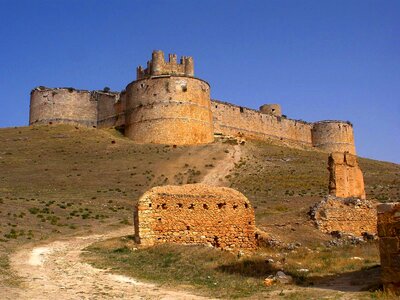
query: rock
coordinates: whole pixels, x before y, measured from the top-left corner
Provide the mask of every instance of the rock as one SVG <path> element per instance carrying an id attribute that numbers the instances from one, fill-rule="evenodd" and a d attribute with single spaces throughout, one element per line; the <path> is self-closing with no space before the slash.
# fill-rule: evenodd
<path id="1" fill-rule="evenodd" d="M 363 260 L 363 258 L 359 257 L 352 257 L 351 260 Z"/>
<path id="2" fill-rule="evenodd" d="M 275 262 L 272 258 L 269 258 L 264 261 L 268 264 L 271 264 Z"/>
<path id="3" fill-rule="evenodd" d="M 287 275 L 283 272 L 282 271 L 278 271 L 275 276 L 277 281 L 282 284 L 289 284 L 293 282 L 293 278 L 289 275 Z"/>
<path id="4" fill-rule="evenodd" d="M 305 273 L 309 272 L 309 269 L 305 269 L 304 268 L 296 270 L 299 272 L 304 272 Z"/>

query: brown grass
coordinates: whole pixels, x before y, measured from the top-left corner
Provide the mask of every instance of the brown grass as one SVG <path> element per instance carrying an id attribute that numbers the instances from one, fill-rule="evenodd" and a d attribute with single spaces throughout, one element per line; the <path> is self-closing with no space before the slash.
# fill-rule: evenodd
<path id="1" fill-rule="evenodd" d="M 224 158 L 227 152 L 233 154 L 232 145 L 217 142 L 210 145 L 176 148 L 160 145 L 136 145 L 114 130 L 101 130 L 62 125 L 0 129 L 0 250 L 2 271 L 0 277 L 8 277 L 7 253 L 22 244 L 93 231 L 101 232 L 108 228 L 132 223 L 132 209 L 139 196 L 152 186 L 170 184 L 198 183 L 204 175 Z M 240 147 L 244 153 L 241 160 L 226 178 L 229 185 L 245 194 L 255 207 L 257 225 L 279 240 L 288 243 L 300 242 L 302 246 L 315 250 L 331 237 L 317 231 L 307 216 L 309 207 L 326 195 L 328 178 L 327 165 L 327 154 L 293 149 L 256 141 L 248 141 Z M 399 198 L 400 193 L 400 165 L 366 159 L 359 159 L 360 165 L 364 172 L 368 198 L 388 201 Z M 309 255 L 301 252 L 286 258 L 289 272 L 296 272 L 289 267 L 293 259 L 293 266 L 300 260 L 307 262 L 313 270 L 318 268 L 311 262 L 323 259 Z M 333 273 L 343 270 L 348 261 L 344 259 L 338 270 L 332 269 Z M 366 266 L 350 263 L 355 269 Z M 329 256 L 329 251 L 321 249 L 320 253 Z M 269 255 L 268 251 L 261 255 Z"/>

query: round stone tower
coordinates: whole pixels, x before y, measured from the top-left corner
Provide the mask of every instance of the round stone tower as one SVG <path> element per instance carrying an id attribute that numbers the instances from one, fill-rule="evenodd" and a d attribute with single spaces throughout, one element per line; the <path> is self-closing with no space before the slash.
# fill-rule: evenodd
<path id="1" fill-rule="evenodd" d="M 279 104 L 265 104 L 261 106 L 260 107 L 260 112 L 264 114 L 274 115 L 277 116 L 281 117 L 282 116 L 281 107 Z"/>
<path id="2" fill-rule="evenodd" d="M 153 51 L 152 60 L 148 62 L 146 70 L 138 66 L 137 73 L 137 80 L 129 84 L 126 88 L 126 120 L 125 135 L 137 143 L 149 143 L 179 145 L 188 145 L 209 143 L 213 141 L 213 128 L 210 95 L 210 87 L 208 83 L 200 79 L 194 77 L 193 61 L 192 57 L 183 57 L 178 64 L 175 55 L 169 55 L 169 61 L 165 63 L 163 51 Z"/>
<path id="3" fill-rule="evenodd" d="M 313 124 L 312 131 L 312 142 L 313 146 L 318 148 L 327 152 L 343 152 L 347 151 L 352 154 L 356 154 L 354 142 L 353 126 L 350 122 L 338 121 L 320 121 Z"/>
<path id="4" fill-rule="evenodd" d="M 78 124 L 88 126 L 97 126 L 97 103 L 96 99 L 92 97 L 91 92 L 84 90 L 78 90 L 70 88 L 58 88 L 52 89 L 44 87 L 39 87 L 31 90 L 30 107 L 30 116 L 29 123 L 30 125 L 39 124 L 63 123 Z"/>

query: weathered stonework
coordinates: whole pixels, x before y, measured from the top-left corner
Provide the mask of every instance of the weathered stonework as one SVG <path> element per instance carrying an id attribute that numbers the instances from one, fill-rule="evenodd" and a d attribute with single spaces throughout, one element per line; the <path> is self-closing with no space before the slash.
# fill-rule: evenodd
<path id="1" fill-rule="evenodd" d="M 351 154 L 356 154 L 354 142 L 354 137 L 353 128 L 352 124 L 348 122 L 338 121 L 320 121 L 313 123 L 312 131 L 312 143 L 314 147 L 318 148 L 327 152 L 348 152 Z"/>
<path id="2" fill-rule="evenodd" d="M 87 126 L 96 126 L 98 117 L 97 114 L 97 104 L 95 92 L 92 92 L 84 90 L 77 90 L 70 88 L 65 88 L 51 89 L 43 87 L 38 87 L 31 91 L 30 124 L 66 123 L 69 124 L 81 124 Z"/>
<path id="3" fill-rule="evenodd" d="M 179 144 L 199 144 L 213 142 L 213 134 L 237 135 L 254 139 L 278 141 L 290 147 L 314 148 L 329 152 L 344 151 L 355 154 L 353 127 L 349 122 L 337 121 L 325 121 L 310 123 L 299 120 L 288 119 L 282 112 L 279 104 L 266 104 L 255 110 L 215 100 L 210 100 L 210 87 L 207 82 L 194 77 L 194 62 L 192 57 L 183 56 L 178 63 L 176 54 L 169 54 L 169 60 L 165 61 L 163 51 L 153 51 L 152 58 L 144 70 L 140 65 L 137 69 L 137 80 L 129 84 L 121 93 L 95 91 L 83 91 L 72 89 L 62 89 L 36 88 L 31 92 L 30 124 L 71 123 L 87 126 L 108 127 L 125 127 L 127 136 L 138 143 Z"/>
<path id="4" fill-rule="evenodd" d="M 356 156 L 351 154 L 347 152 L 334 152 L 329 156 L 328 165 L 328 170 L 330 171 L 329 188 L 329 194 L 339 197 L 345 198 L 352 197 L 363 199 L 366 199 L 365 193 L 363 175 L 361 170 L 358 165 Z"/>
<path id="5" fill-rule="evenodd" d="M 213 134 L 212 113 L 210 107 L 210 89 L 208 83 L 196 78 L 177 76 L 164 76 L 162 77 L 152 77 L 132 82 L 126 89 L 126 125 L 125 135 L 137 143 L 175 144 L 179 145 L 192 144 L 202 144 L 212 142 L 214 138 Z"/>
<path id="6" fill-rule="evenodd" d="M 390 203 L 382 204 L 377 207 L 378 225 L 379 246 L 381 265 L 381 278 L 385 290 L 394 294 L 400 297 L 400 203 Z"/>
<path id="7" fill-rule="evenodd" d="M 280 117 L 282 116 L 281 107 L 279 104 L 265 104 L 259 107 L 261 108 L 259 109 L 262 114 L 267 114 L 276 116 Z"/>
<path id="8" fill-rule="evenodd" d="M 365 233 L 374 234 L 377 232 L 376 204 L 370 201 L 353 198 L 337 198 L 333 196 L 328 196 L 323 200 L 312 208 L 310 213 L 317 226 L 322 232 L 329 233 L 336 231 L 352 234 L 357 236 L 361 236 Z"/>
<path id="9" fill-rule="evenodd" d="M 246 197 L 238 191 L 223 187 L 215 187 L 199 184 L 190 184 L 192 185 L 155 187 L 144 194 L 139 200 L 134 212 L 135 234 L 136 241 L 147 246 L 161 243 L 204 244 L 227 250 L 241 249 L 246 250 L 256 249 L 256 232 L 254 210 Z"/>

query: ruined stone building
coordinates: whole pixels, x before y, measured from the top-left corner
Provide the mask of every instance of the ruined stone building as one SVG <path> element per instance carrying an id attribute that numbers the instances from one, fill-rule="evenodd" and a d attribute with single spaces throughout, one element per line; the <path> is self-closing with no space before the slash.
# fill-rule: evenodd
<path id="1" fill-rule="evenodd" d="M 162 186 L 152 188 L 139 199 L 134 212 L 135 236 L 136 242 L 146 246 L 169 242 L 185 244 L 204 244 L 227 250 L 243 249 L 251 250 L 256 248 L 255 219 L 254 211 L 248 199 L 238 191 L 224 187 L 215 187 L 199 184 L 191 184 L 180 186 Z"/>
<path id="2" fill-rule="evenodd" d="M 357 157 L 347 152 L 335 152 L 330 154 L 328 161 L 328 170 L 330 171 L 329 184 L 329 196 L 324 198 L 323 200 L 312 207 L 310 213 L 318 228 L 322 231 L 328 233 L 338 231 L 355 235 L 361 236 L 366 233 L 374 235 L 377 231 L 376 202 L 366 200 L 362 170 L 358 167 Z"/>
<path id="3" fill-rule="evenodd" d="M 118 92 L 77 90 L 72 88 L 55 88 L 37 87 L 31 91 L 30 110 L 30 124 L 69 123 L 101 128 L 114 127 L 124 128 L 125 135 L 137 143 L 151 143 L 184 145 L 209 143 L 213 141 L 214 134 L 237 135 L 264 140 L 277 140 L 293 146 L 312 147 L 329 152 L 340 151 L 355 154 L 353 127 L 349 122 L 339 121 L 323 121 L 312 123 L 290 119 L 282 115 L 280 106 L 276 104 L 268 104 L 261 106 L 260 111 L 210 99 L 210 84 L 194 76 L 194 63 L 192 57 L 182 57 L 178 63 L 177 55 L 171 54 L 166 62 L 162 51 L 154 51 L 146 68 L 138 67 L 136 80 L 128 84 L 125 90 Z"/>

